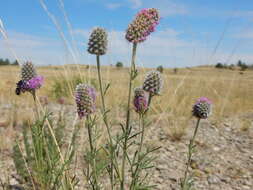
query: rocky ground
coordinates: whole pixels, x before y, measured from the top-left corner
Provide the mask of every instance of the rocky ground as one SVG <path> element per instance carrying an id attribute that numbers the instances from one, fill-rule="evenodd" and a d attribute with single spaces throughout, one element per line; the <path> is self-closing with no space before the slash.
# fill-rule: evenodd
<path id="1" fill-rule="evenodd" d="M 253 113 L 248 113 L 223 119 L 223 121 L 201 120 L 201 125 L 196 138 L 197 150 L 194 154 L 192 163 L 191 164 L 191 173 L 193 174 L 195 181 L 195 189 L 200 190 L 253 190 L 253 117 Z M 153 144 L 156 146 L 161 146 L 157 153 L 157 157 L 151 180 L 153 184 L 158 184 L 155 189 L 164 190 L 178 190 L 180 177 L 182 177 L 184 172 L 187 152 L 187 145 L 193 132 L 196 120 L 192 119 L 185 135 L 180 141 L 173 141 L 165 131 L 166 126 L 161 127 L 157 126 L 151 126 L 148 130 L 146 138 L 146 146 Z M 9 177 L 10 184 L 14 185 L 18 185 L 15 169 L 11 157 L 11 148 L 0 149 L 0 179 L 5 183 Z M 243 117 L 251 122 L 247 129 L 242 128 L 241 120 Z M 4 133 L 7 129 L 0 125 L 0 133 Z M 70 107 L 68 113 L 73 115 L 74 111 L 74 107 Z M 2 135 L 0 141 L 8 141 Z M 13 187 L 13 189 L 20 189 L 17 187 Z"/>

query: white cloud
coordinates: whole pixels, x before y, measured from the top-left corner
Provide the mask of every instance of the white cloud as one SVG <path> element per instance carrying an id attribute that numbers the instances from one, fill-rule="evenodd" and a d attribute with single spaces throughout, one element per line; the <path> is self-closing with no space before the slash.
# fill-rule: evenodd
<path id="1" fill-rule="evenodd" d="M 184 15 L 188 13 L 188 11 L 185 5 L 178 3 L 177 3 L 172 0 L 144 0 L 146 1 L 138 0 L 128 0 L 131 4 L 132 8 L 138 8 L 142 7 L 149 8 L 155 8 L 159 9 L 160 12 L 162 17 L 166 17 L 172 15 Z"/>
<path id="2" fill-rule="evenodd" d="M 249 39 L 253 40 L 253 30 L 249 30 L 249 31 L 238 33 L 233 35 L 233 37 L 241 39 L 247 39 L 251 40 Z"/>
<path id="3" fill-rule="evenodd" d="M 187 7 L 182 4 L 176 3 L 170 0 L 158 0 L 154 1 L 150 0 L 149 6 L 152 7 L 154 7 L 160 10 L 161 14 L 161 16 L 166 17 L 172 15 L 184 15 L 188 13 Z"/>
<path id="4" fill-rule="evenodd" d="M 129 0 L 130 4 L 131 2 L 132 8 L 136 9 L 141 7 L 143 4 L 142 0 Z"/>
<path id="5" fill-rule="evenodd" d="M 61 58 L 63 53 L 64 53 L 63 49 L 61 46 L 61 42 L 53 39 L 37 36 L 31 35 L 15 32 L 8 32 L 8 38 L 7 42 L 5 39 L 0 39 L 0 45 L 1 57 L 7 57 L 13 60 L 15 59 L 13 52 L 10 51 L 10 47 L 22 62 L 23 61 L 31 60 L 35 62 L 35 64 L 60 64 L 60 58 Z"/>
<path id="6" fill-rule="evenodd" d="M 121 7 L 123 5 L 120 3 L 108 3 L 107 5 L 106 3 L 106 7 L 109 9 L 112 9 L 113 10 Z"/>
<path id="7" fill-rule="evenodd" d="M 213 47 L 206 47 L 202 41 L 192 40 L 187 40 L 182 38 L 185 34 L 179 31 L 177 31 L 171 28 L 164 28 L 166 29 L 152 33 L 145 42 L 139 44 L 137 48 L 137 63 L 139 66 L 152 67 L 157 67 L 159 64 L 167 67 L 182 67 L 206 64 L 214 64 L 219 61 L 224 62 L 229 61 L 229 63 L 234 63 L 239 59 L 251 63 L 253 62 L 253 56 L 249 53 L 245 52 L 241 47 L 237 50 L 233 56 L 231 56 L 232 48 L 225 48 L 217 52 L 210 61 L 210 56 L 213 50 Z M 14 50 L 21 60 L 30 60 L 37 64 L 59 64 L 74 63 L 73 59 L 67 51 L 60 39 L 52 39 L 39 36 L 30 35 L 14 32 L 9 32 L 9 44 Z M 113 30 L 108 32 L 108 36 L 109 46 L 107 55 L 102 57 L 103 64 L 115 64 L 116 61 L 122 61 L 125 65 L 129 65 L 130 61 L 131 51 L 132 44 L 126 41 L 124 31 Z M 74 36 L 78 43 L 77 49 L 81 49 L 80 53 L 76 52 L 77 58 L 77 62 L 84 64 L 94 63 L 94 56 L 89 55 L 86 51 L 88 39 L 91 29 L 73 29 Z M 13 61 L 14 57 L 9 52 L 6 44 L 0 42 L 0 50 L 2 58 L 11 58 Z"/>

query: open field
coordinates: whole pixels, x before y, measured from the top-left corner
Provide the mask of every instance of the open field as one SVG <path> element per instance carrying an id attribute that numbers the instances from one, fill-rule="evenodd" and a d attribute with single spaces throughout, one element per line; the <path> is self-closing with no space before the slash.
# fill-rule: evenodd
<path id="1" fill-rule="evenodd" d="M 210 189 L 230 189 L 245 190 L 253 187 L 252 180 L 253 165 L 252 148 L 253 98 L 253 71 L 245 71 L 222 69 L 216 69 L 212 67 L 179 68 L 176 73 L 173 69 L 165 69 L 162 75 L 164 83 L 161 95 L 152 99 L 152 107 L 149 113 L 152 123 L 148 133 L 146 146 L 157 144 L 163 148 L 159 151 L 160 157 L 156 162 L 153 182 L 159 185 L 157 189 L 166 189 L 165 185 L 176 188 L 177 181 L 184 168 L 186 145 L 192 133 L 194 122 L 191 111 L 193 104 L 198 97 L 207 96 L 213 103 L 213 111 L 211 117 L 203 123 L 197 143 L 200 148 L 196 161 L 197 166 L 191 167 L 198 179 L 197 186 L 201 189 L 207 189 L 210 185 Z M 17 136 L 20 136 L 20 127 L 24 121 L 33 119 L 33 102 L 30 94 L 26 93 L 19 96 L 15 95 L 16 82 L 20 79 L 19 67 L 11 66 L 1 66 L 0 72 L 0 158 L 5 157 L 4 162 L 0 165 L 9 175 L 15 173 L 10 157 L 12 146 Z M 68 65 L 64 66 L 50 66 L 37 68 L 38 74 L 45 77 L 45 82 L 43 86 L 38 92 L 38 98 L 41 102 L 40 106 L 56 113 L 60 110 L 65 110 L 70 128 L 76 120 L 75 105 L 73 91 L 78 81 L 90 83 L 98 89 L 98 85 L 96 68 L 92 66 Z M 106 96 L 106 101 L 113 119 L 112 123 L 116 132 L 120 121 L 124 120 L 126 106 L 128 79 L 128 68 L 117 68 L 110 66 L 104 66 L 102 70 L 104 80 L 111 85 Z M 138 68 L 139 74 L 134 84 L 134 88 L 140 86 L 144 80 L 145 74 L 151 69 Z M 58 99 L 64 97 L 64 105 L 59 105 Z M 97 103 L 99 109 L 101 104 L 99 97 Z M 42 101 L 47 98 L 48 104 Z M 172 174 L 173 170 L 179 170 Z M 107 133 L 104 128 L 103 133 Z M 168 163 L 168 159 L 173 160 Z M 100 143 L 104 142 L 101 138 Z M 79 142 L 85 143 L 84 140 Z"/>
<path id="2" fill-rule="evenodd" d="M 196 68 L 180 69 L 176 73 L 171 69 L 165 69 L 163 76 L 164 83 L 161 97 L 156 98 L 156 102 L 153 108 L 153 114 L 178 117 L 191 115 L 190 111 L 192 104 L 197 97 L 204 96 L 209 97 L 212 101 L 214 105 L 213 114 L 214 117 L 220 117 L 235 115 L 244 112 L 252 111 L 253 105 L 252 97 L 253 95 L 253 71 L 246 71 L 242 72 L 237 70 L 233 71 L 224 69 L 215 69 L 212 67 L 194 67 Z M 55 66 L 38 68 L 38 74 L 45 76 L 45 85 L 39 90 L 39 96 L 47 96 L 51 101 L 55 96 L 53 86 L 56 81 L 60 81 L 67 80 L 68 87 L 64 87 L 69 91 L 61 95 L 64 97 L 66 93 L 72 94 L 72 97 L 65 97 L 69 103 L 74 103 L 73 97 L 73 85 L 71 80 L 77 78 L 81 81 L 99 85 L 96 79 L 97 75 L 95 68 L 83 66 L 75 66 Z M 107 66 L 103 68 L 103 76 L 104 80 L 111 84 L 108 94 L 107 102 L 113 108 L 117 105 L 124 106 L 126 95 L 128 79 L 128 72 L 127 68 L 119 69 Z M 0 100 L 1 103 L 17 103 L 29 104 L 30 98 L 26 99 L 28 95 L 16 96 L 14 92 L 16 87 L 15 83 L 19 80 L 20 72 L 18 67 L 9 66 L 5 67 L 3 65 L 0 69 L 0 87 L 1 91 Z M 148 69 L 140 68 L 135 87 L 140 86 Z M 118 111 L 113 109 L 113 111 Z"/>

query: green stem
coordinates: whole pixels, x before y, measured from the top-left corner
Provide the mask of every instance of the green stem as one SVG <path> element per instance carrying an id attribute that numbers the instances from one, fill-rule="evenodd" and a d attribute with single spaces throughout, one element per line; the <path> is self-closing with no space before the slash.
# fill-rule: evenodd
<path id="1" fill-rule="evenodd" d="M 185 190 L 187 182 L 188 172 L 189 174 L 189 168 L 191 161 L 193 151 L 194 147 L 194 142 L 198 129 L 200 121 L 200 118 L 198 118 L 196 126 L 194 132 L 192 139 L 190 139 L 190 142 L 188 146 L 188 159 L 186 168 L 183 181 L 182 189 Z"/>
<path id="2" fill-rule="evenodd" d="M 133 43 L 132 54 L 131 66 L 130 71 L 130 77 L 129 84 L 128 97 L 127 112 L 125 136 L 123 147 L 123 152 L 122 165 L 121 172 L 122 178 L 120 188 L 122 190 L 124 190 L 125 180 L 125 165 L 127 150 L 127 145 L 129 128 L 130 116 L 130 105 L 131 99 L 132 87 L 132 83 L 134 79 L 136 70 L 135 67 L 135 61 L 136 55 L 137 43 Z"/>
<path id="3" fill-rule="evenodd" d="M 138 180 L 137 178 L 139 171 L 140 162 L 141 158 L 141 153 L 143 145 L 144 139 L 145 130 L 144 123 L 144 116 L 143 114 L 139 114 L 139 125 L 141 129 L 141 133 L 140 144 L 137 155 L 137 164 L 135 170 L 133 174 L 133 179 L 130 186 L 130 189 L 134 189 L 134 188 L 136 185 L 137 180 Z"/>
<path id="4" fill-rule="evenodd" d="M 139 118 L 140 122 L 139 121 L 142 130 L 141 133 L 141 138 L 140 145 L 138 153 L 138 157 L 140 157 L 140 154 L 142 150 L 144 138 L 144 134 L 145 130 L 144 125 L 144 119 L 143 114 L 139 114 Z"/>
<path id="5" fill-rule="evenodd" d="M 36 98 L 36 93 L 34 89 L 31 93 L 33 97 L 35 110 L 36 118 L 37 119 L 39 119 L 39 115 L 37 103 Z"/>
<path id="6" fill-rule="evenodd" d="M 95 158 L 96 151 L 93 144 L 92 131 L 91 127 L 93 126 L 93 122 L 92 124 L 91 121 L 90 116 L 87 116 L 86 119 L 86 126 L 88 130 L 89 142 L 91 155 L 92 155 L 91 157 L 92 161 L 92 177 L 94 181 L 95 182 L 92 182 L 93 189 L 97 190 L 99 189 L 98 184 L 97 176 L 96 165 L 96 156 Z"/>
<path id="7" fill-rule="evenodd" d="M 110 176 L 111 190 L 115 189 L 114 188 L 114 176 L 113 172 L 114 166 L 113 168 L 114 164 L 113 160 L 114 158 L 113 146 L 112 137 L 110 131 L 108 122 L 107 118 L 105 102 L 104 93 L 102 83 L 101 71 L 100 62 L 100 56 L 98 55 L 96 56 L 97 64 L 98 77 L 99 81 L 100 93 L 102 104 L 102 110 L 103 120 L 106 126 L 107 131 L 109 138 L 110 146 Z"/>

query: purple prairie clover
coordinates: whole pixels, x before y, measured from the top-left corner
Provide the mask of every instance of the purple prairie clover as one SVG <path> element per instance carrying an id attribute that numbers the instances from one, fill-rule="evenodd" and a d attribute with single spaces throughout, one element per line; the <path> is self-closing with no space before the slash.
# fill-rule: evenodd
<path id="1" fill-rule="evenodd" d="M 140 114 L 144 114 L 147 111 L 148 107 L 148 97 L 149 99 L 148 93 L 143 90 L 143 89 L 139 87 L 135 89 L 134 94 L 135 94 L 134 97 L 134 102 L 133 100 L 134 107 L 136 112 Z"/>
<path id="2" fill-rule="evenodd" d="M 208 118 L 211 113 L 212 102 L 207 98 L 206 97 L 202 97 L 200 98 L 196 101 L 196 102 L 193 107 L 192 113 L 194 114 L 192 115 L 200 119 L 204 119 Z"/>
<path id="3" fill-rule="evenodd" d="M 44 80 L 44 77 L 42 76 L 36 76 L 34 77 L 28 81 L 27 82 L 28 86 L 30 90 L 36 90 L 40 88 L 43 84 Z"/>
<path id="4" fill-rule="evenodd" d="M 95 89 L 91 86 L 84 84 L 80 84 L 76 86 L 75 100 L 77 105 L 77 112 L 79 116 L 80 120 L 81 119 L 86 116 L 88 116 L 95 112 L 96 109 L 95 104 L 96 97 L 96 93 Z"/>
<path id="5" fill-rule="evenodd" d="M 29 92 L 33 93 L 42 86 L 44 79 L 42 76 L 38 76 L 34 65 L 30 62 L 25 62 L 21 67 L 21 79 L 17 84 L 16 91 L 15 91 L 17 95 L 20 95 L 22 93 Z"/>
<path id="6" fill-rule="evenodd" d="M 41 87 L 43 83 L 44 79 L 42 76 L 36 76 L 27 81 L 23 80 L 20 80 L 17 84 L 16 91 L 15 91 L 18 96 L 19 94 L 20 96 L 21 92 L 23 93 L 28 92 L 33 92 Z"/>
<path id="7" fill-rule="evenodd" d="M 126 36 L 125 36 L 128 41 L 134 43 L 139 43 L 145 41 L 147 37 L 148 36 L 153 32 L 154 32 L 156 27 L 159 23 L 160 18 L 158 10 L 154 8 L 149 8 L 151 9 L 143 9 L 137 14 L 135 19 L 134 20 L 131 24 L 130 23 L 126 32 Z"/>

